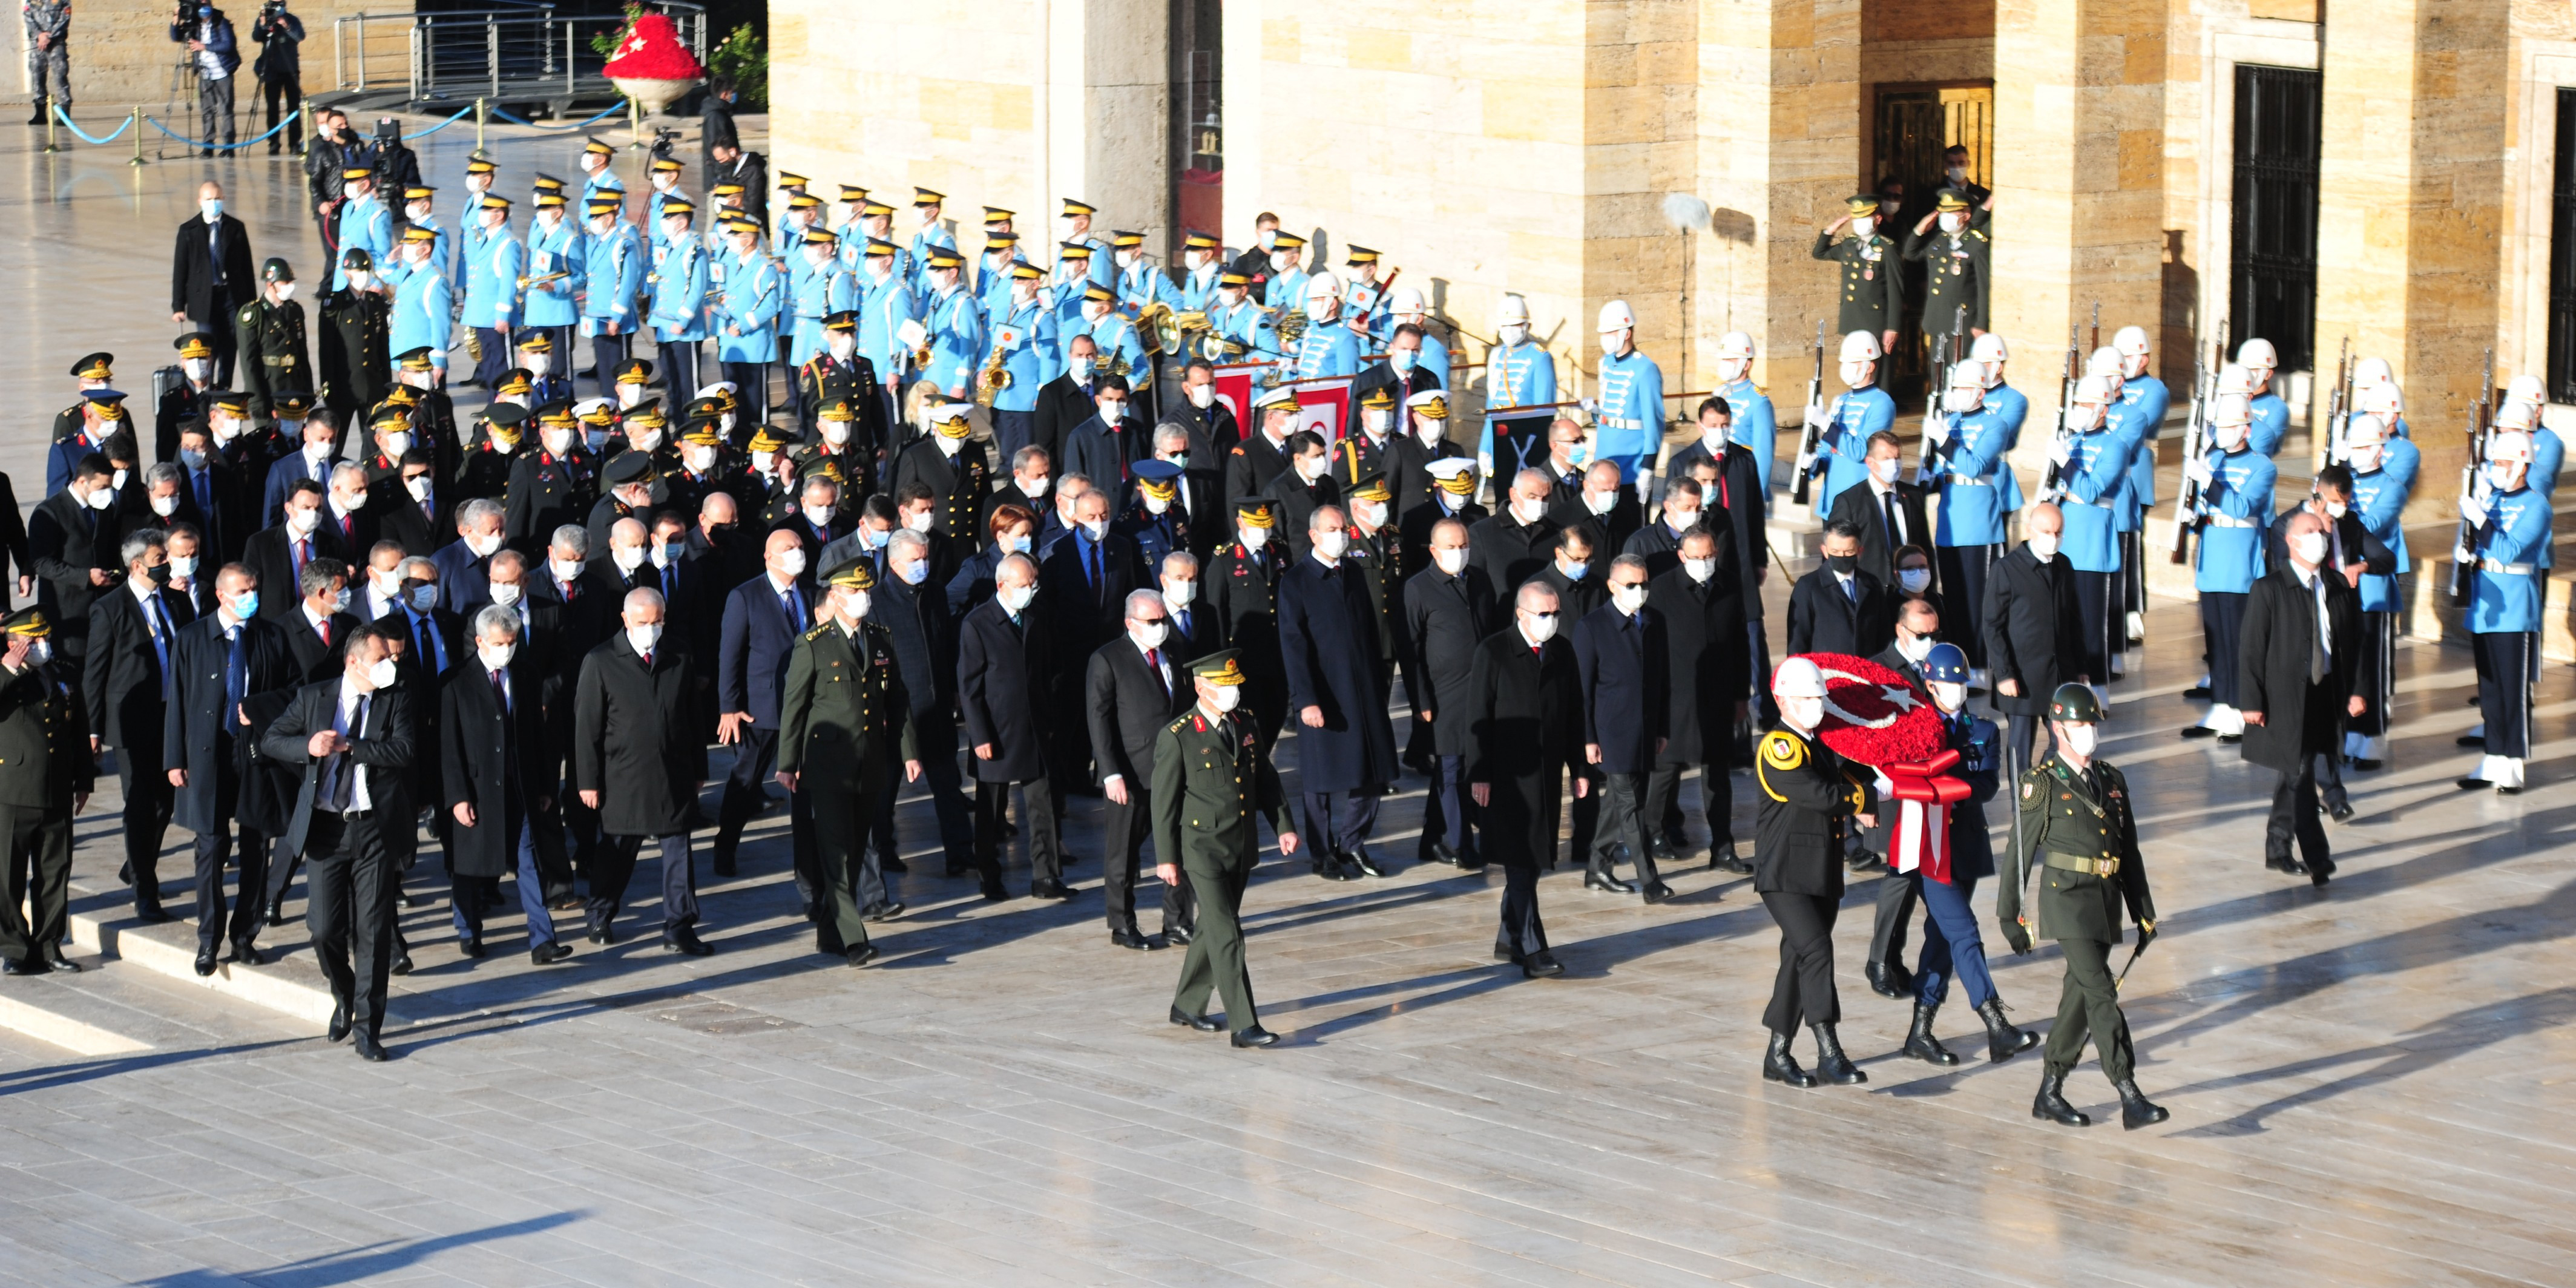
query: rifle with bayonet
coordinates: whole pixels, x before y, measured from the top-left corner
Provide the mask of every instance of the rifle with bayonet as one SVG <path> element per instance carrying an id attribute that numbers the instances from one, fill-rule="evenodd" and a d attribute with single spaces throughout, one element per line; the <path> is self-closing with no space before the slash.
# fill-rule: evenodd
<path id="1" fill-rule="evenodd" d="M 2473 595 L 2476 569 L 2473 557 L 2461 557 L 2463 552 L 2474 557 L 2473 541 L 2476 533 L 2467 516 L 2469 506 L 2475 497 L 2475 486 L 2493 434 L 2493 352 L 2490 347 L 2485 354 L 2478 400 L 2472 407 L 2468 425 L 2468 455 L 2461 471 L 2460 507 L 2462 516 L 2455 541 L 2454 560 L 2448 591 L 2455 602 L 2465 607 Z"/>
<path id="2" fill-rule="evenodd" d="M 2063 458 L 2069 437 L 2067 425 L 2082 372 L 2083 352 L 2079 347 L 2080 332 L 2076 326 L 2070 325 L 2069 341 L 2066 352 L 2056 423 L 2052 435 L 2052 452 L 2044 474 L 2042 494 L 2045 499 L 2054 500 L 2062 493 Z"/>
<path id="3" fill-rule="evenodd" d="M 2350 343 L 2347 335 L 2341 339 L 2335 383 L 2330 390 L 2326 421 L 2328 429 L 2325 461 L 2329 464 L 2342 464 L 2346 455 L 2345 431 L 2351 408 L 2351 382 L 2353 364 L 2350 359 Z"/>
<path id="4" fill-rule="evenodd" d="M 2170 557 L 2175 564 L 2188 564 L 2190 540 L 2197 526 L 2202 487 L 2190 474 L 2191 464 L 2200 459 L 2206 445 L 2209 410 L 2216 395 L 2215 382 L 2218 368 L 2224 364 L 2227 342 L 2227 322 L 2221 321 L 2214 351 L 2206 363 L 2196 346 L 2192 401 L 2187 419 L 2182 458 L 2185 470 L 2176 512 L 2176 533 Z"/>
<path id="5" fill-rule="evenodd" d="M 1957 307 L 1953 328 L 1942 338 L 1934 353 L 1931 375 L 1933 387 L 1927 400 L 1923 431 L 1914 481 L 1918 487 L 1928 486 L 1938 478 L 1949 441 L 1950 423 L 1945 400 L 1958 364 L 1966 360 L 1965 309 L 1964 303 Z"/>
<path id="6" fill-rule="evenodd" d="M 1825 361 L 1824 354 L 1826 322 L 1819 320 L 1814 346 L 1811 377 L 1807 387 L 1801 435 L 1796 456 L 1791 498 L 1794 504 L 1805 505 L 1809 502 L 1813 475 L 1823 465 L 1818 456 L 1821 437 L 1828 423 L 1822 400 L 1822 382 Z"/>

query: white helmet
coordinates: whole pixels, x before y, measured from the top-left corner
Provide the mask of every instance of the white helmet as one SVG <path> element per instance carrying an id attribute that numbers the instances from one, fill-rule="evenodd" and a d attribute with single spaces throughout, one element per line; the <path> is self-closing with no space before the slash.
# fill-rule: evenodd
<path id="1" fill-rule="evenodd" d="M 2222 366 L 2216 378 L 2216 391 L 2220 396 L 2237 395 L 2251 395 L 2254 383 L 2250 374 L 2244 366 L 2230 361 Z"/>
<path id="2" fill-rule="evenodd" d="M 2347 450 L 2356 447 L 2380 445 L 2386 442 L 2386 426 L 2376 415 L 2360 414 L 2352 417 L 2346 422 L 2345 441 Z"/>
<path id="3" fill-rule="evenodd" d="M 2496 412 L 2494 424 L 2498 430 L 2526 432 L 2532 429 L 2537 420 L 2535 404 L 2516 402 L 2508 402 Z"/>
<path id="4" fill-rule="evenodd" d="M 1304 293 L 1305 299 L 1310 302 L 1319 299 L 1339 299 L 1340 287 L 1334 275 L 1328 272 L 1319 272 L 1310 277 L 1305 284 Z"/>
<path id="5" fill-rule="evenodd" d="M 2383 417 L 2394 417 L 2403 413 L 2402 390 L 2392 382 L 2363 387 L 2357 393 L 2356 402 L 2360 411 Z"/>
<path id="6" fill-rule="evenodd" d="M 2269 340 L 2256 337 L 2247 339 L 2241 343 L 2237 352 L 2237 362 L 2248 368 L 2277 369 L 2278 359 L 2274 346 Z"/>
<path id="7" fill-rule="evenodd" d="M 2073 401 L 2080 403 L 2107 405 L 2116 399 L 2110 379 L 2101 373 L 2093 372 L 2085 375 L 2077 382 Z"/>
<path id="8" fill-rule="evenodd" d="M 2518 429 L 2495 433 L 2489 441 L 2488 460 L 2496 462 L 2518 462 L 2528 465 L 2533 459 L 2533 444 L 2530 435 Z"/>
<path id="9" fill-rule="evenodd" d="M 1599 309 L 1596 332 L 1606 334 L 1617 330 L 1634 328 L 1636 324 L 1633 313 L 1625 300 L 1610 300 Z"/>
<path id="10" fill-rule="evenodd" d="M 1971 346 L 1969 356 L 1972 361 L 1993 364 L 2008 361 L 2008 351 L 2004 340 L 1999 333 L 1989 332 L 1975 338 Z"/>
<path id="11" fill-rule="evenodd" d="M 2122 373 L 2122 356 L 2114 347 L 2107 346 L 2095 349 L 2088 357 L 2084 372 L 2089 375 L 2118 376 Z"/>
<path id="12" fill-rule="evenodd" d="M 1420 289 L 1408 286 L 1397 289 L 1390 293 L 1389 302 L 1390 311 L 1396 315 L 1427 314 L 1427 303 Z"/>
<path id="13" fill-rule="evenodd" d="M 2518 402 L 2538 404 L 2546 401 L 2545 387 L 2537 375 L 2523 374 L 2515 376 L 2509 381 L 2505 391 L 2505 401 L 2509 403 Z"/>
<path id="14" fill-rule="evenodd" d="M 2209 423 L 2213 426 L 2245 426 L 2251 424 L 2250 399 L 2240 391 L 2221 394 L 2212 400 L 2208 413 Z"/>
<path id="15" fill-rule="evenodd" d="M 2147 334 L 2142 327 L 2131 325 L 2120 328 L 2115 334 L 2111 347 L 2124 357 L 2144 356 L 2151 351 Z"/>
<path id="16" fill-rule="evenodd" d="M 1827 690 L 1823 675 L 1816 663 L 1803 656 L 1792 656 L 1783 660 L 1775 670 L 1772 682 L 1772 694 L 1779 698 L 1821 698 L 1826 696 Z"/>
<path id="17" fill-rule="evenodd" d="M 1986 365 L 1976 362 L 1968 361 L 1954 364 L 1947 385 L 1953 389 L 1985 389 L 1986 385 Z"/>
<path id="18" fill-rule="evenodd" d="M 1495 318 L 1497 325 L 1527 325 L 1530 321 L 1530 313 L 1526 298 L 1517 294 L 1504 294 L 1496 307 Z"/>
<path id="19" fill-rule="evenodd" d="M 2362 357 L 2354 363 L 2351 376 L 2352 382 L 2357 389 L 2394 381 L 2391 366 L 2385 359 L 2374 357 Z"/>
<path id="20" fill-rule="evenodd" d="M 1883 354 L 1878 337 L 1874 333 L 1866 331 L 1853 331 L 1845 336 L 1841 342 L 1838 361 L 1842 363 L 1873 362 L 1880 360 Z"/>
<path id="21" fill-rule="evenodd" d="M 1741 331 L 1730 331 L 1719 338 L 1717 356 L 1720 361 L 1737 360 L 1749 360 L 1754 357 L 1754 344 L 1749 334 Z"/>

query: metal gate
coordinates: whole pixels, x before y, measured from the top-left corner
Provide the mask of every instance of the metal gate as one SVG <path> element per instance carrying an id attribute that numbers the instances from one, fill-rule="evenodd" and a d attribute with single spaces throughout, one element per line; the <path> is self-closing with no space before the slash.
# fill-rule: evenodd
<path id="1" fill-rule="evenodd" d="M 2322 73 L 2312 70 L 2240 64 L 2236 68 L 2231 290 L 2232 334 L 2269 339 L 2277 352 L 2280 371 L 2314 370 Z"/>
<path id="2" fill-rule="evenodd" d="M 2547 379 L 2551 402 L 2576 402 L 2576 89 L 2562 88 L 2557 91 L 2556 145 L 2552 194 Z"/>

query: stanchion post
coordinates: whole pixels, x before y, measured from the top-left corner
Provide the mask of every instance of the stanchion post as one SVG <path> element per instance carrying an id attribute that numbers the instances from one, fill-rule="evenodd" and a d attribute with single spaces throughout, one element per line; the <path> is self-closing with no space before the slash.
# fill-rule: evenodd
<path id="1" fill-rule="evenodd" d="M 43 150 L 49 154 L 62 151 L 58 137 L 59 108 L 48 101 L 45 110 L 45 116 L 47 127 L 47 143 Z"/>
<path id="2" fill-rule="evenodd" d="M 488 98 L 478 96 L 475 101 L 476 137 L 476 152 L 479 156 L 484 151 L 486 123 L 488 112 Z"/>
<path id="3" fill-rule="evenodd" d="M 640 102 L 630 95 L 629 99 L 630 111 L 630 126 L 632 138 L 632 147 L 637 150 L 643 150 L 646 146 L 642 133 Z"/>
<path id="4" fill-rule="evenodd" d="M 140 167 L 146 164 L 141 147 L 142 138 L 140 130 L 143 115 L 138 104 L 130 109 L 130 118 L 129 127 L 133 135 L 133 154 L 130 162 L 131 166 Z"/>

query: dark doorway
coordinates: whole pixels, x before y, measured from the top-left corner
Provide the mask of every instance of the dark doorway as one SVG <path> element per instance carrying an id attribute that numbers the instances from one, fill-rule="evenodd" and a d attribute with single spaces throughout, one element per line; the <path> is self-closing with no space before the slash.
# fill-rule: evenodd
<path id="1" fill-rule="evenodd" d="M 2314 333 L 2322 75 L 2319 71 L 2241 64 L 2236 68 L 2231 290 L 2231 332 L 2238 337 L 2260 337 L 2272 341 L 2282 371 L 2315 370 L 2316 346 Z"/>
<path id="2" fill-rule="evenodd" d="M 2547 377 L 2549 399 L 2554 402 L 2576 402 L 2576 89 L 2558 89 L 2552 198 Z"/>
<path id="3" fill-rule="evenodd" d="M 1992 186 L 1991 84 L 1980 84 L 1883 86 L 1876 91 L 1872 139 L 1871 189 L 1889 197 L 1901 191 L 1901 204 L 1881 214 L 1881 231 L 1902 247 L 1916 223 L 1935 208 L 1938 191 L 1946 185 L 1945 153 L 1952 144 L 1968 149 L 1968 181 L 1971 185 Z M 1920 316 L 1925 277 L 1921 262 L 1903 262 L 1898 266 L 1904 285 L 1906 307 L 1895 352 L 1889 353 L 1882 382 L 1893 394 L 1920 391 L 1927 362 Z"/>
<path id="4" fill-rule="evenodd" d="M 1165 263 L 1177 265 L 1181 236 L 1192 229 L 1223 237 L 1221 84 L 1222 0 L 1171 0 L 1170 33 L 1171 172 L 1176 176 L 1173 205 L 1175 222 Z"/>

